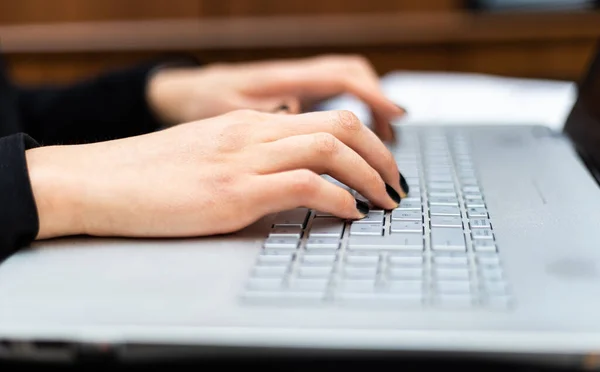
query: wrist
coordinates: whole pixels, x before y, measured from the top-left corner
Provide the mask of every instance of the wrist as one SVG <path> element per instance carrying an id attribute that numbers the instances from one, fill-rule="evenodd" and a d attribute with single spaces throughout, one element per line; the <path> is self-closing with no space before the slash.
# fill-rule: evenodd
<path id="1" fill-rule="evenodd" d="M 80 175 L 70 172 L 67 162 L 70 156 L 64 152 L 68 146 L 49 146 L 26 150 L 26 157 L 29 176 L 38 214 L 39 230 L 36 239 L 45 239 L 63 236 L 76 235 L 84 233 L 84 223 L 81 212 L 81 187 L 77 179 Z"/>

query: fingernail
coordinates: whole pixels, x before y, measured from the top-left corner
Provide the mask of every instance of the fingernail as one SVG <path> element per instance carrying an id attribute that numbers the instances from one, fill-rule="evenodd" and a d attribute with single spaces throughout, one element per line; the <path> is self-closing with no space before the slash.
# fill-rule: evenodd
<path id="1" fill-rule="evenodd" d="M 356 207 L 359 212 L 364 216 L 366 216 L 369 212 L 369 207 L 367 203 L 363 201 L 356 199 Z"/>
<path id="2" fill-rule="evenodd" d="M 275 111 L 275 112 L 284 111 L 290 111 L 290 109 L 288 105 L 284 104 L 280 105 Z"/>
<path id="3" fill-rule="evenodd" d="M 408 113 L 407 112 L 407 110 L 403 107 L 399 105 L 396 104 L 396 105 L 399 109 L 403 111 L 404 114 Z"/>
<path id="4" fill-rule="evenodd" d="M 409 186 L 406 180 L 402 174 L 400 174 L 400 183 L 401 187 L 405 194 L 408 194 L 409 192 Z"/>
<path id="5" fill-rule="evenodd" d="M 401 200 L 401 198 L 399 194 L 389 185 L 386 182 L 385 187 L 387 192 L 389 196 L 393 199 L 396 204 L 399 204 Z"/>

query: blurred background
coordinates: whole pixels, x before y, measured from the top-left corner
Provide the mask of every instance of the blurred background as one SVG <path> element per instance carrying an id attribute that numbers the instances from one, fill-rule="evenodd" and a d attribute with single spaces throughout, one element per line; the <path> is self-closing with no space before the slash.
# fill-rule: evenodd
<path id="1" fill-rule="evenodd" d="M 368 56 L 380 74 L 398 70 L 481 72 L 508 76 L 575 80 L 579 78 L 600 34 L 600 2 L 594 0 L 19 0 L 0 0 L 0 49 L 14 78 L 21 83 L 54 83 L 69 82 L 102 70 L 178 53 L 192 53 L 205 62 L 243 61 L 270 58 L 308 56 L 323 53 L 359 53 Z"/>

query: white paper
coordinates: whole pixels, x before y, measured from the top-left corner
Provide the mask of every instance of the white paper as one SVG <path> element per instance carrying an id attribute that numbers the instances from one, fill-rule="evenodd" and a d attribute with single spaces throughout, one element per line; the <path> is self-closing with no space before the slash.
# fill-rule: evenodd
<path id="1" fill-rule="evenodd" d="M 509 78 L 485 74 L 426 72 L 405 72 L 399 71 L 382 76 L 381 83 L 385 94 L 392 100 L 407 109 L 408 115 L 394 124 L 400 125 L 419 124 L 460 124 L 464 125 L 477 124 L 515 124 L 519 123 L 544 125 L 555 130 L 561 130 L 576 98 L 577 88 L 575 82 L 532 79 Z M 353 111 L 362 120 L 368 124 L 369 120 L 369 111 L 363 103 L 352 96 L 343 95 L 322 104 L 321 109 L 345 109 Z"/>

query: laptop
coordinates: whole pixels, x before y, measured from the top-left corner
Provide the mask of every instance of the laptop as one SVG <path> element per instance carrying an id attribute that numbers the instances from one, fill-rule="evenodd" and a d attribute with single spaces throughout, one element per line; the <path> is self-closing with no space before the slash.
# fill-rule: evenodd
<path id="1" fill-rule="evenodd" d="M 562 133 L 537 125 L 402 126 L 401 143 L 390 147 L 411 190 L 395 211 L 372 210 L 364 220 L 346 221 L 314 210 L 300 208 L 269 215 L 235 234 L 187 239 L 124 239 L 73 237 L 38 242 L 0 263 L 0 358 L 64 362 L 88 356 L 134 360 L 187 355 L 341 356 L 378 355 L 396 356 L 441 355 L 562 364 L 590 368 L 600 367 L 600 191 L 598 183 L 600 164 L 600 47 L 579 86 L 578 97 Z M 342 188 L 348 187 L 324 175 Z"/>

